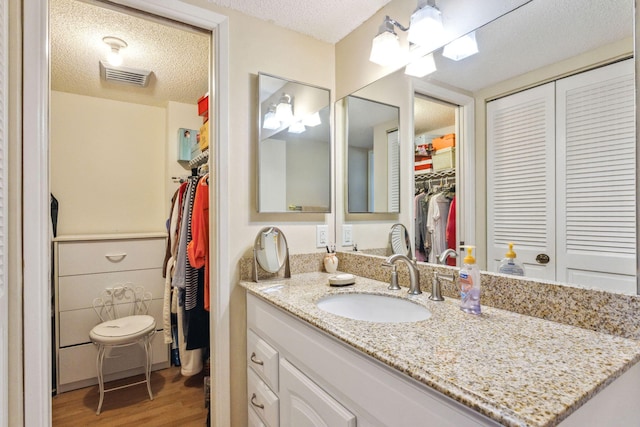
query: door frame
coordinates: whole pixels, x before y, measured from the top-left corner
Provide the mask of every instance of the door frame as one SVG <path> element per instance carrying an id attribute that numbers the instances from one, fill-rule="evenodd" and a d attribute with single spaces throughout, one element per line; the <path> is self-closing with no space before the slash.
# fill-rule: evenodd
<path id="1" fill-rule="evenodd" d="M 476 193 L 477 189 L 476 170 L 475 116 L 475 101 L 473 97 L 429 82 L 413 79 L 412 97 L 418 94 L 440 100 L 457 106 L 456 119 L 456 127 L 459 134 L 455 138 L 460 142 L 456 142 L 456 171 L 458 184 L 456 202 L 456 221 L 457 247 L 460 241 L 464 241 L 466 245 L 478 245 L 479 239 L 476 235 Z M 415 235 L 415 225 L 411 221 L 412 235 Z"/>
<path id="2" fill-rule="evenodd" d="M 49 0 L 23 0 L 23 106 L 22 110 L 23 132 L 23 153 L 28 153 L 23 160 L 23 170 L 33 172 L 23 174 L 23 286 L 24 300 L 23 335 L 24 425 L 51 426 L 51 307 L 49 223 L 49 17 Z M 177 0 L 110 0 L 119 4 L 209 30 L 214 34 L 211 44 L 209 86 L 216 96 L 210 97 L 215 120 L 215 152 L 210 161 L 216 174 L 214 186 L 210 186 L 210 200 L 215 201 L 215 209 L 210 209 L 210 224 L 216 224 L 211 228 L 210 250 L 212 254 L 211 282 L 217 286 L 210 294 L 211 317 L 212 389 L 212 426 L 230 426 L 230 331 L 229 327 L 230 271 L 228 243 L 229 216 L 225 208 L 229 198 L 228 182 L 229 100 L 229 29 L 228 18 L 213 11 Z"/>

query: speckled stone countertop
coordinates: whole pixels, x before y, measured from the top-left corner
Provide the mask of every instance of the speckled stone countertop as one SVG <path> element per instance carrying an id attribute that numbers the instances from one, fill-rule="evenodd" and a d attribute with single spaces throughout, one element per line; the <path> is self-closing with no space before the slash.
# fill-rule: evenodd
<path id="1" fill-rule="evenodd" d="M 458 307 L 458 300 L 448 298 L 443 302 L 429 301 L 427 293 L 410 297 L 405 291 L 388 291 L 386 283 L 357 276 L 355 286 L 329 287 L 327 273 L 313 272 L 295 275 L 291 278 L 270 282 L 240 282 L 247 290 L 359 350 L 504 425 L 513 426 L 552 426 L 557 424 L 640 360 L 640 342 L 484 306 L 480 317 L 464 313 Z M 320 310 L 314 303 L 324 295 L 355 292 L 385 294 L 409 299 L 428 308 L 433 314 L 428 320 L 412 323 L 376 323 L 349 319 Z"/>

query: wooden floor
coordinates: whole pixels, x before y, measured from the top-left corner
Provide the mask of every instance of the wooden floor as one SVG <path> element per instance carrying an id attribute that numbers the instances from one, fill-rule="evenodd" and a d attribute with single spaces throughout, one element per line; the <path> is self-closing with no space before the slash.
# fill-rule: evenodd
<path id="1" fill-rule="evenodd" d="M 153 372 L 151 378 L 152 391 L 155 399 L 150 402 L 145 383 L 105 394 L 101 415 L 95 415 L 99 398 L 98 385 L 60 394 L 52 397 L 53 426 L 174 426 L 206 426 L 207 412 L 204 401 L 204 373 L 189 377 L 181 376 L 179 367 L 173 367 Z M 144 379 L 140 376 L 107 384 L 105 388 Z"/>

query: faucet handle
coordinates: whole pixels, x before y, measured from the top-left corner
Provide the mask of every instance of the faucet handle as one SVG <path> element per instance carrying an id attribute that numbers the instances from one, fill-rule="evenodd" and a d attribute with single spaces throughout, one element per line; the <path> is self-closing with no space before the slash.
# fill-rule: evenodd
<path id="1" fill-rule="evenodd" d="M 388 288 L 390 290 L 399 290 L 401 289 L 398 283 L 397 271 L 397 267 L 395 264 L 391 263 L 384 262 L 381 266 L 391 268 L 391 271 L 390 284 Z"/>

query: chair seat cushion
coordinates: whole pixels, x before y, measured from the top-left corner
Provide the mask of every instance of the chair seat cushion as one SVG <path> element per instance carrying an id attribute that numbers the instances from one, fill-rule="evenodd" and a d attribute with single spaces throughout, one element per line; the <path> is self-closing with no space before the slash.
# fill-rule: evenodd
<path id="1" fill-rule="evenodd" d="M 134 342 L 140 338 L 152 333 L 156 327 L 155 319 L 149 315 L 132 315 L 103 322 L 95 326 L 89 333 L 91 341 L 98 344 L 111 345 L 125 344 L 130 342 Z"/>

